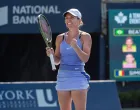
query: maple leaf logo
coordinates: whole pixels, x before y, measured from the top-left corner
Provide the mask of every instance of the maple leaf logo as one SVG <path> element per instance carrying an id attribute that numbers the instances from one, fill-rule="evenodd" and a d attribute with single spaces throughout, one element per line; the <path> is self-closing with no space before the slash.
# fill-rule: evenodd
<path id="1" fill-rule="evenodd" d="M 127 20 L 127 16 L 126 16 L 121 12 L 119 12 L 117 16 L 114 17 L 114 20 L 119 24 L 124 24 Z"/>

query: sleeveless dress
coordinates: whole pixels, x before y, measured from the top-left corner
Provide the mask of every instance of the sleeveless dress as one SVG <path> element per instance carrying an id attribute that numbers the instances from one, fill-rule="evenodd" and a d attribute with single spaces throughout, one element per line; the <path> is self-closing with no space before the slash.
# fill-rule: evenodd
<path id="1" fill-rule="evenodd" d="M 57 78 L 56 86 L 56 90 L 64 90 L 62 91 L 77 90 L 86 89 L 90 86 L 89 85 L 90 76 L 86 73 L 84 68 L 85 64 L 85 63 L 80 60 L 77 54 L 71 46 L 67 43 L 65 39 L 66 39 L 66 32 L 63 39 L 63 40 L 60 45 L 60 49 L 61 59 L 59 68 Z M 80 34 L 77 39 L 77 43 L 78 45 L 82 50 L 82 44 L 80 38 Z"/>

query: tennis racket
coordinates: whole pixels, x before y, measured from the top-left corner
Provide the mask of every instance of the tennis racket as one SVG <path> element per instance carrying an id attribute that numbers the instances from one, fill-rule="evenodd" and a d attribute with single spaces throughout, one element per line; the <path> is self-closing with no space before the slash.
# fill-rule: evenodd
<path id="1" fill-rule="evenodd" d="M 51 48 L 52 46 L 52 34 L 50 25 L 48 21 L 44 15 L 40 14 L 39 16 L 38 14 L 38 22 L 40 31 L 45 43 L 47 47 Z M 55 63 L 54 62 L 54 58 L 52 54 L 50 54 L 50 58 L 52 69 L 52 70 L 56 70 Z"/>

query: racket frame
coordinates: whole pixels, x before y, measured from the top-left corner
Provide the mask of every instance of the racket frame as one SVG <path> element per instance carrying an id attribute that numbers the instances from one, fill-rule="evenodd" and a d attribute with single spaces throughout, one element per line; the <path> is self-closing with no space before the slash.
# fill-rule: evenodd
<path id="1" fill-rule="evenodd" d="M 40 14 L 40 16 L 39 14 L 37 18 L 38 20 L 39 28 L 44 41 L 47 47 L 51 48 L 52 46 L 52 33 L 50 25 L 46 17 L 42 14 Z M 48 37 L 44 37 L 48 35 L 45 35 L 45 33 L 43 31 L 40 20 L 42 16 L 44 18 L 46 22 L 49 27 L 50 30 L 50 34 L 51 40 L 49 41 L 48 42 L 46 38 Z M 50 59 L 53 72 L 54 71 L 56 70 L 55 61 L 54 63 L 54 58 L 53 54 L 50 54 L 49 58 L 50 56 Z"/>

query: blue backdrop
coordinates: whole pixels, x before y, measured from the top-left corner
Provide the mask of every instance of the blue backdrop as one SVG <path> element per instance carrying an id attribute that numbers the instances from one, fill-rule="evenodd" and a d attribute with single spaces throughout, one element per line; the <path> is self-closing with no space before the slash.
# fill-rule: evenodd
<path id="1" fill-rule="evenodd" d="M 65 0 L 9 0 L 2 0 L 0 4 L 0 16 L 1 14 L 0 21 L 0 33 L 7 33 L 5 34 L 14 33 L 16 34 L 21 33 L 29 33 L 27 34 L 34 33 L 39 33 L 39 31 L 37 23 L 37 15 L 42 13 L 43 14 L 47 17 L 51 25 L 53 33 L 59 33 L 67 30 L 66 29 L 64 22 L 63 13 L 64 12 L 70 8 L 78 8 L 81 12 L 83 16 L 83 19 L 84 25 L 82 28 L 82 30 L 90 32 L 100 32 L 100 27 L 101 15 L 100 8 L 101 8 L 100 4 L 100 0 L 88 0 L 88 2 L 83 1 L 79 0 L 72 0 L 69 2 L 68 2 Z"/>
<path id="2" fill-rule="evenodd" d="M 46 110 L 59 110 L 59 105 L 57 99 L 57 94 L 55 88 L 55 83 L 39 82 L 28 82 L 24 83 L 20 82 L 21 83 L 6 83 L 0 84 L 0 109 L 3 110 Z M 118 96 L 116 85 L 114 81 L 97 81 L 99 82 L 93 81 L 95 82 L 90 82 L 90 88 L 88 92 L 87 109 L 88 110 L 121 110 L 121 107 L 120 102 Z"/>

